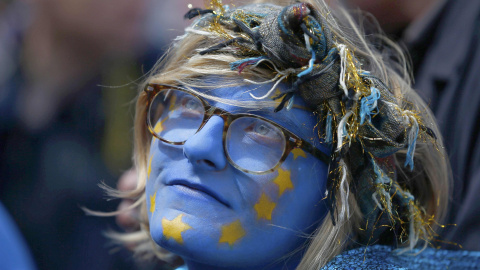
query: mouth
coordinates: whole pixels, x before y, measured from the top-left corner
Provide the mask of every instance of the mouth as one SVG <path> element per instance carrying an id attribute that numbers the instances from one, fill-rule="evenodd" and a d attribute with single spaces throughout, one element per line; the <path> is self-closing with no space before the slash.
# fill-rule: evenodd
<path id="1" fill-rule="evenodd" d="M 231 208 L 230 204 L 214 192 L 210 190 L 204 186 L 194 183 L 189 182 L 185 180 L 174 180 L 167 184 L 167 186 L 179 186 L 187 189 L 192 191 L 201 193 L 210 197 L 222 204 L 228 208 Z"/>

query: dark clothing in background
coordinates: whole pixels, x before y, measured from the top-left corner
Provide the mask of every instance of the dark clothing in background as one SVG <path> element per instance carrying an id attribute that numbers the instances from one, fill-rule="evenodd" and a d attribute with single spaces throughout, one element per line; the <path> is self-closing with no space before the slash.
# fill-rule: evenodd
<path id="1" fill-rule="evenodd" d="M 416 82 L 414 87 L 419 93 L 430 105 L 437 119 L 451 162 L 453 174 L 453 196 L 449 216 L 446 224 L 457 224 L 457 226 L 448 226 L 442 235 L 443 240 L 456 242 L 468 250 L 480 250 L 480 100 L 480 1 L 462 0 L 452 0 L 446 2 L 425 24 L 410 40 L 406 40 L 413 61 Z M 457 248 L 448 243 L 444 248 Z"/>
<path id="2" fill-rule="evenodd" d="M 105 123 L 99 80 L 95 78 L 86 83 L 72 83 L 71 87 L 78 87 L 61 104 L 56 115 L 44 127 L 32 129 L 20 121 L 19 113 L 22 109 L 18 102 L 28 91 L 21 64 L 21 50 L 22 32 L 26 24 L 22 13 L 10 13 L 7 11 L 0 16 L 0 67 L 2 73 L 0 77 L 0 200 L 9 211 L 27 242 L 39 269 L 133 269 L 133 261 L 130 254 L 124 250 L 111 254 L 107 239 L 101 233 L 116 226 L 113 219 L 86 216 L 80 207 L 84 206 L 94 210 L 109 211 L 115 210 L 114 204 L 107 208 L 104 195 L 98 184 L 101 180 L 114 187 L 116 176 L 111 175 L 106 168 L 100 153 Z"/>

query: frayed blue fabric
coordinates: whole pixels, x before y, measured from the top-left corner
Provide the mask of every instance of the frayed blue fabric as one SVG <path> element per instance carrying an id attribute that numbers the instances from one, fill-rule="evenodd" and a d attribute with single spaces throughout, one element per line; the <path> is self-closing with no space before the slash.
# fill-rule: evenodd
<path id="1" fill-rule="evenodd" d="M 378 89 L 372 86 L 371 90 L 371 94 L 369 96 L 363 97 L 361 100 L 360 113 L 360 124 L 363 124 L 365 120 L 370 121 L 371 119 L 371 115 L 376 113 L 373 113 L 373 110 L 377 108 L 377 100 L 380 99 L 380 93 Z"/>
<path id="2" fill-rule="evenodd" d="M 396 250 L 388 246 L 376 245 L 374 246 L 362 247 L 346 251 L 332 259 L 328 264 L 321 268 L 321 270 L 358 269 L 420 269 L 424 270 L 457 269 L 480 269 L 480 252 L 476 251 L 466 251 L 440 250 L 432 248 L 428 248 L 418 254 L 419 249 L 415 249 L 406 253 L 401 254 Z"/>

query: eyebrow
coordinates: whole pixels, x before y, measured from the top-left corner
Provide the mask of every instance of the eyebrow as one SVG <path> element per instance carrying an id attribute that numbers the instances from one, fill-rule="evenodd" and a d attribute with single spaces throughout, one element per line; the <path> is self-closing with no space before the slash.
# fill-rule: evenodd
<path id="1" fill-rule="evenodd" d="M 270 120 L 278 124 L 284 128 L 295 134 L 301 138 L 312 143 L 311 136 L 307 135 L 306 127 L 302 126 L 299 122 L 293 120 L 286 115 L 277 113 L 273 111 L 273 108 L 256 109 L 252 109 L 237 107 L 233 110 L 228 110 L 231 114 L 240 113 L 249 113 L 261 116 Z"/>

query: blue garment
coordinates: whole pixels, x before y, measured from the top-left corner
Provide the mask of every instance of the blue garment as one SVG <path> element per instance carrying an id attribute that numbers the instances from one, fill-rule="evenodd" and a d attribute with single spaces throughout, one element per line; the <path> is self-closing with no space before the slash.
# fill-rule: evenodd
<path id="1" fill-rule="evenodd" d="M 430 248 L 426 249 L 418 255 L 410 255 L 420 251 L 416 249 L 412 252 L 408 252 L 398 256 L 398 251 L 388 246 L 374 245 L 376 246 L 363 247 L 349 250 L 337 256 L 321 269 L 323 270 L 352 269 L 406 269 L 438 270 L 443 269 L 480 269 L 480 252 L 474 251 L 463 251 L 441 250 Z"/>
<path id="2" fill-rule="evenodd" d="M 441 250 L 430 248 L 426 249 L 418 255 L 409 255 L 417 253 L 420 249 L 414 249 L 413 252 L 409 252 L 399 255 L 398 251 L 388 246 L 377 245 L 373 246 L 363 247 L 346 251 L 332 259 L 328 264 L 321 268 L 321 270 L 345 270 L 373 269 L 382 270 L 386 269 L 393 270 L 403 270 L 414 269 L 429 270 L 452 269 L 459 270 L 480 269 L 480 252 L 474 251 L 463 251 Z M 188 270 L 187 265 L 182 265 L 174 270 Z"/>
<path id="3" fill-rule="evenodd" d="M 14 223 L 11 219 L 6 210 L 0 202 L 0 266 L 4 269 L 25 269 L 23 270 L 35 269 L 34 263 L 26 245 Z"/>

